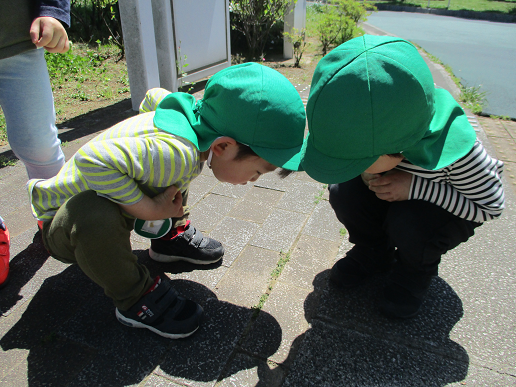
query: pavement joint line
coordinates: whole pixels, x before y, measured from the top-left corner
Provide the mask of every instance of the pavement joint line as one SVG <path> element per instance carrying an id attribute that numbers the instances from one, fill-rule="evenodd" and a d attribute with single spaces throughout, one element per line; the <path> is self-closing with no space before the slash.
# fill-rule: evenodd
<path id="1" fill-rule="evenodd" d="M 252 307 L 253 312 L 236 345 L 229 357 L 232 360 L 236 355 L 236 348 L 240 348 L 243 342 L 251 330 L 261 311 L 265 302 L 266 302 L 279 279 L 284 268 L 290 260 L 293 250 L 299 241 L 302 235 L 302 231 L 308 221 L 309 217 L 305 221 L 301 229 L 293 243 L 291 248 L 285 253 L 281 251 L 279 252 L 280 258 L 276 264 L 276 268 L 271 273 L 266 292 L 261 295 L 257 305 Z M 230 364 L 228 358 L 228 361 L 224 367 L 225 368 Z M 218 380 L 214 387 L 217 387 Z M 275 271 L 280 268 L 279 272 Z"/>
<path id="2" fill-rule="evenodd" d="M 259 316 L 263 306 L 272 292 L 274 285 L 280 276 L 283 269 L 290 259 L 292 248 L 287 253 L 279 252 L 280 258 L 277 263 L 270 276 L 269 284 L 266 291 L 261 295 L 257 305 L 250 308 L 254 312 L 252 312 L 251 316 L 242 332 L 238 341 L 233 349 L 220 373 L 214 386 L 215 387 L 219 386 L 224 380 L 221 375 L 225 375 L 226 371 L 231 365 L 237 354 L 240 353 L 246 354 L 247 356 L 269 362 L 269 359 L 264 358 L 243 349 L 242 345 L 255 323 Z M 282 269 L 275 276 L 275 272 L 278 268 L 279 267 Z M 281 364 L 270 361 L 278 366 L 282 366 Z M 294 243 L 297 243 L 299 236 Z M 286 258 L 282 258 L 284 254 Z"/>
<path id="3" fill-rule="evenodd" d="M 405 336 L 395 336 L 391 339 L 380 332 L 379 334 L 375 334 L 376 331 L 371 327 L 364 328 L 357 325 L 346 323 L 341 323 L 336 320 L 322 316 L 315 315 L 312 319 L 312 321 L 316 320 L 340 329 L 345 329 L 371 338 L 407 348 L 416 351 L 422 351 L 442 357 L 467 364 L 472 364 L 471 360 L 466 361 L 455 356 L 451 356 L 450 352 L 448 348 L 441 349 L 441 346 L 427 345 L 430 341 L 422 340 L 414 340 L 406 339 Z M 485 366 L 483 367 L 487 369 L 491 369 Z M 482 367 L 479 363 L 477 366 Z"/>

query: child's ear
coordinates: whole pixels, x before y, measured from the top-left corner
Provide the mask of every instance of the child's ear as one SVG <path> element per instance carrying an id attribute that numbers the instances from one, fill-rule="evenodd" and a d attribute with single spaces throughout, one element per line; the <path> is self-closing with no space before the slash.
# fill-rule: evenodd
<path id="1" fill-rule="evenodd" d="M 237 146 L 237 142 L 233 138 L 227 137 L 223 136 L 225 137 L 220 137 L 218 138 L 212 143 L 211 148 L 213 152 L 213 154 L 219 157 L 229 148 L 235 146 Z"/>

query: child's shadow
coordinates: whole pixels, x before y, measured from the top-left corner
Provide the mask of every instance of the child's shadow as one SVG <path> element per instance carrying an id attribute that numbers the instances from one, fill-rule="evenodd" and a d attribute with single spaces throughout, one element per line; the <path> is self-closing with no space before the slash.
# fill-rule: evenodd
<path id="1" fill-rule="evenodd" d="M 0 343 L 3 350 L 24 349 L 29 351 L 27 362 L 27 378 L 29 386 L 52 385 L 118 386 L 137 384 L 153 372 L 167 379 L 180 383 L 184 381 L 215 382 L 221 373 L 251 319 L 254 310 L 218 300 L 215 294 L 203 285 L 188 280 L 173 280 L 173 286 L 182 294 L 201 304 L 206 312 L 200 329 L 188 338 L 179 340 L 166 339 L 147 330 L 128 328 L 116 321 L 112 301 L 104 295 L 102 289 L 87 278 L 75 264 L 58 274 L 46 279 L 26 309 L 18 308 L 9 316 L 14 325 L 3 329 L 5 333 Z M 281 338 L 281 327 L 271 315 L 269 319 L 270 328 L 274 333 L 268 346 L 272 351 L 269 356 L 278 348 Z M 21 363 L 12 369 L 14 380 L 19 380 Z M 16 359 L 21 351 L 14 351 L 10 359 Z M 143 256 L 143 252 L 135 252 Z"/>
<path id="2" fill-rule="evenodd" d="M 298 337 L 292 346 L 293 351 L 284 363 L 294 362 L 284 386 L 313 385 L 327 385 L 344 386 L 361 385 L 390 386 L 394 385 L 431 386 L 442 386 L 462 380 L 467 376 L 469 357 L 464 348 L 449 338 L 450 332 L 463 315 L 462 302 L 450 286 L 440 278 L 434 279 L 428 296 L 419 315 L 411 320 L 396 320 L 383 317 L 378 310 L 378 298 L 385 281 L 385 275 L 375 277 L 368 283 L 356 289 L 338 289 L 327 283 L 329 270 L 317 274 L 314 283 L 314 291 L 305 299 L 305 316 L 312 326 L 306 333 Z M 318 304 L 316 311 L 311 305 Z M 321 288 L 321 282 L 328 284 Z M 315 303 L 313 298 L 320 298 Z"/>

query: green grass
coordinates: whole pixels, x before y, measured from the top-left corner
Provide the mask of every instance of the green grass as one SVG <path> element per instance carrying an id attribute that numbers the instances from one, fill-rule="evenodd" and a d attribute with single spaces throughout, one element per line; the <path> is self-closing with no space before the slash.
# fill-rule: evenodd
<path id="1" fill-rule="evenodd" d="M 489 0 L 450 0 L 450 6 L 448 9 L 448 0 L 431 0 L 429 3 L 428 0 L 417 0 L 395 1 L 380 0 L 376 1 L 367 0 L 370 3 L 375 3 L 379 4 L 382 3 L 427 8 L 428 4 L 430 8 L 442 8 L 452 10 L 467 10 L 479 12 L 490 12 L 509 13 L 516 14 L 516 0 L 507 0 L 503 1 Z"/>
<path id="2" fill-rule="evenodd" d="M 5 156 L 1 155 L 0 158 L 0 168 L 2 168 L 8 166 L 13 166 L 17 164 L 18 159 L 14 158 L 9 158 Z"/>
<path id="3" fill-rule="evenodd" d="M 72 44 L 70 50 L 63 54 L 53 54 L 46 52 L 45 57 L 53 92 L 57 124 L 84 113 L 97 108 L 110 105 L 120 100 L 128 97 L 130 92 L 128 75 L 125 61 L 120 61 L 120 50 L 112 44 L 101 45 L 98 41 L 95 45 L 79 44 Z M 7 143 L 5 118 L 0 108 L 0 144 Z"/>
<path id="4" fill-rule="evenodd" d="M 478 87 L 472 86 L 474 87 L 461 87 L 461 92 L 458 99 L 469 109 L 475 114 L 479 115 L 482 111 L 486 102 L 486 92 L 481 91 L 481 86 L 476 86 Z"/>

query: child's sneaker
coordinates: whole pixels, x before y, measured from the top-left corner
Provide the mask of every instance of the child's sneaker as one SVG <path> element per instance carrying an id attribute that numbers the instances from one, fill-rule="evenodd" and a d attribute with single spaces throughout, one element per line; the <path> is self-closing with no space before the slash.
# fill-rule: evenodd
<path id="1" fill-rule="evenodd" d="M 332 283 L 338 287 L 345 288 L 352 288 L 360 285 L 376 273 L 385 272 L 390 269 L 395 258 L 393 249 L 389 249 L 385 251 L 378 252 L 373 249 L 357 245 L 355 245 L 351 250 L 347 252 L 345 257 L 336 262 L 332 268 L 330 274 L 330 279 Z"/>
<path id="2" fill-rule="evenodd" d="M 146 328 L 157 334 L 167 338 L 176 339 L 187 337 L 194 333 L 199 327 L 200 321 L 203 315 L 203 310 L 201 306 L 190 300 L 178 295 L 177 291 L 173 289 L 169 282 L 162 282 L 158 276 L 155 283 L 147 293 L 134 305 L 128 311 L 122 311 L 116 308 L 116 316 L 119 322 L 125 325 L 136 328 Z"/>
<path id="3" fill-rule="evenodd" d="M 380 302 L 380 311 L 388 317 L 395 318 L 406 319 L 414 317 L 419 313 L 422 304 L 426 296 L 432 280 L 433 276 L 428 274 L 419 272 L 397 265 L 389 277 L 388 282 L 384 289 L 383 296 Z"/>
<path id="4" fill-rule="evenodd" d="M 167 236 L 157 239 L 152 239 L 149 254 L 152 259 L 159 262 L 171 262 L 181 260 L 196 264 L 209 264 L 214 263 L 220 260 L 224 253 L 224 248 L 220 242 L 208 237 L 204 237 L 202 233 L 191 225 L 189 221 L 183 230 L 177 230 L 180 232 L 173 237 Z"/>
<path id="5" fill-rule="evenodd" d="M 9 232 L 2 218 L 0 216 L 0 288 L 6 285 L 9 278 L 10 242 L 10 237 Z"/>

